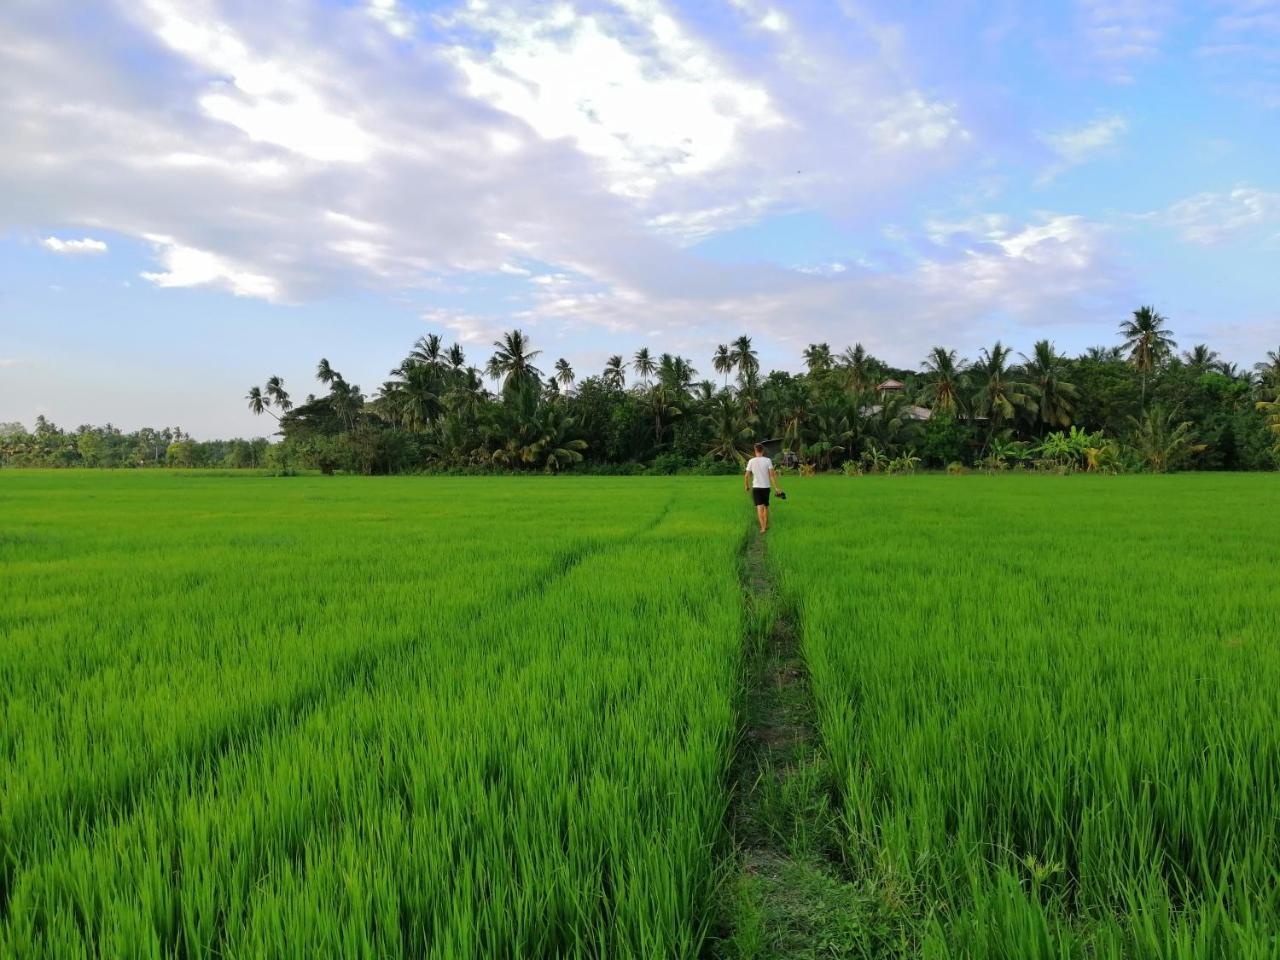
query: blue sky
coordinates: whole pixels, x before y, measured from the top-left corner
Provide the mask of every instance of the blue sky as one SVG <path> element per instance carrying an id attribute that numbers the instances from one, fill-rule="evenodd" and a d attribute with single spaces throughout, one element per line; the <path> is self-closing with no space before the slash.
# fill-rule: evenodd
<path id="1" fill-rule="evenodd" d="M 1280 343 L 1275 270 L 1280 243 L 1280 0 L 1114 0 L 895 2 L 744 0 L 459 0 L 282 0 L 269 6 L 247 0 L 8 0 L 0 15 L 0 379 L 0 420 L 180 425 L 200 437 L 269 433 L 241 399 L 249 386 L 279 373 L 296 397 L 318 388 L 310 377 L 321 355 L 371 393 L 419 335 L 438 331 L 481 366 L 497 333 L 520 326 L 551 361 L 564 355 L 582 376 L 641 346 L 687 354 L 708 375 L 714 345 L 747 332 L 769 365 L 798 369 L 805 344 L 824 340 L 838 350 L 859 341 L 894 364 L 915 365 L 935 343 L 972 357 L 998 337 L 1024 351 L 1041 335 L 1069 351 L 1116 340 L 1117 323 L 1140 303 L 1156 304 L 1185 348 L 1203 340 L 1237 363 L 1251 364 Z"/>

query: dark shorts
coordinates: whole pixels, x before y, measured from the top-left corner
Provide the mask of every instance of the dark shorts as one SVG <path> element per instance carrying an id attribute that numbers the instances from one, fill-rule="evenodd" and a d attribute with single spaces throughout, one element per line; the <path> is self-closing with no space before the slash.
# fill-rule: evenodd
<path id="1" fill-rule="evenodd" d="M 756 506 L 768 506 L 770 501 L 771 488 L 767 487 L 763 488 L 757 488 L 753 487 L 752 490 L 753 501 Z"/>

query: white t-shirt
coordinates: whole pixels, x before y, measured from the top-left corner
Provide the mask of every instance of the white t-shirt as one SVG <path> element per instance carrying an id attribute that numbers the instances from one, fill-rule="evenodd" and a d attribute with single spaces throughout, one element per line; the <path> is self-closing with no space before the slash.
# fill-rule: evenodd
<path id="1" fill-rule="evenodd" d="M 767 488 L 771 487 L 770 472 L 773 468 L 772 461 L 767 457 L 753 457 L 747 462 L 745 472 L 753 477 L 752 484 L 753 488 Z"/>

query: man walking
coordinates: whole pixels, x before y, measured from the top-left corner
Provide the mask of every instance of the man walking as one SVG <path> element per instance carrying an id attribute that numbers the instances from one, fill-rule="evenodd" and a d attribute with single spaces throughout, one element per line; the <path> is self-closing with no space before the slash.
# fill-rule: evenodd
<path id="1" fill-rule="evenodd" d="M 754 447 L 755 456 L 747 461 L 744 477 L 745 487 L 752 495 L 756 508 L 761 534 L 767 532 L 769 520 L 769 507 L 771 486 L 780 496 L 784 495 L 777 483 L 777 475 L 771 460 L 764 455 L 764 447 L 758 443 Z"/>

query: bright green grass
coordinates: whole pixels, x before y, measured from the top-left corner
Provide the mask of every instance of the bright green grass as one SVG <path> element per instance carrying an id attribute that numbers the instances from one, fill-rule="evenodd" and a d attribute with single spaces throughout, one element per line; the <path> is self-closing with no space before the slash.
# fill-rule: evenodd
<path id="1" fill-rule="evenodd" d="M 11 473 L 0 476 L 0 597 L 4 888 L 0 956 L 691 956 L 697 953 L 732 749 L 741 609 L 734 559 L 743 528 L 740 500 L 715 482 L 290 479 Z"/>
<path id="2" fill-rule="evenodd" d="M 931 957 L 1274 957 L 1280 955 L 1280 489 L 1274 476 L 1190 476 L 1145 478 L 935 477 L 817 481 L 801 485 L 770 538 L 774 567 L 797 610 L 843 819 L 843 851 L 850 873 L 894 905 L 902 917 L 902 955 Z"/>
<path id="3" fill-rule="evenodd" d="M 735 478 L 516 479 L 316 478 L 1 471 L 0 485 L 0 957 L 697 957 L 704 946 L 737 728 L 744 622 L 737 557 L 752 514 Z M 769 565 L 799 617 L 837 809 L 845 889 L 795 884 L 810 918 L 851 910 L 820 942 L 873 944 L 870 955 L 912 957 L 1275 957 L 1280 926 L 1280 490 L 1274 477 L 1063 478 L 971 476 L 795 480 L 769 535 Z"/>

